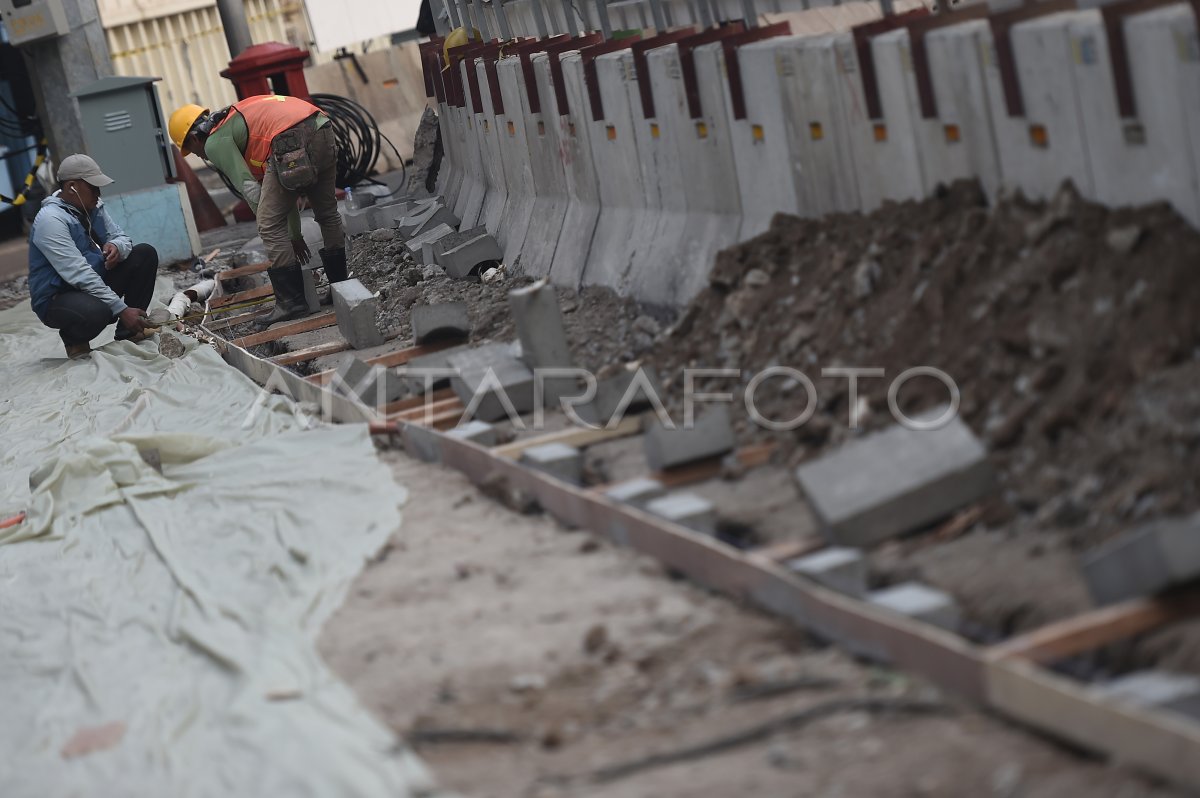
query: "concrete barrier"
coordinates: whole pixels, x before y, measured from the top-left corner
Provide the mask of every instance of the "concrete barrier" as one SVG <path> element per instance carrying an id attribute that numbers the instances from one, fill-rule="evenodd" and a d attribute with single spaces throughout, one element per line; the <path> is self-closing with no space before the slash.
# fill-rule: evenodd
<path id="1" fill-rule="evenodd" d="M 498 61 L 496 68 L 505 113 L 497 119 L 499 140 L 508 198 L 499 224 L 504 236 L 505 261 L 512 269 L 520 257 L 520 267 L 525 268 L 527 260 L 522 253 L 535 203 L 535 192 L 533 172 L 534 161 L 529 147 L 527 122 L 529 117 L 528 102 L 524 94 L 519 58 L 506 58 Z M 552 234 L 557 240 L 558 231 Z"/>
<path id="2" fill-rule="evenodd" d="M 443 159 L 440 167 L 435 192 L 444 198 L 447 207 L 454 207 L 463 181 L 463 161 L 459 143 L 462 128 L 456 108 L 446 102 L 441 102 L 439 106 L 439 121 L 443 150 Z"/>
<path id="3" fill-rule="evenodd" d="M 587 260 L 600 211 L 600 198 L 597 171 L 593 163 L 587 112 L 587 99 L 583 84 L 581 59 L 577 51 L 560 56 L 567 103 L 566 108 L 558 107 L 552 80 L 546 80 L 546 92 L 542 95 L 543 109 L 554 108 L 554 116 L 548 116 L 547 127 L 556 127 L 559 155 L 564 169 L 568 203 L 550 274 L 551 280 L 557 284 L 576 287 L 580 284 Z M 549 63 L 545 74 L 549 78 Z"/>
<path id="4" fill-rule="evenodd" d="M 464 106 L 460 110 L 461 120 L 459 141 L 462 146 L 464 175 L 463 183 L 453 209 L 464 228 L 475 227 L 479 221 L 487 189 L 483 167 L 481 151 L 482 144 L 480 131 L 481 125 L 480 109 L 474 107 L 467 70 L 474 68 L 474 57 L 468 57 L 458 62 L 455 68 L 459 70 L 462 88 Z"/>
<path id="5" fill-rule="evenodd" d="M 544 277 L 551 273 L 559 239 L 564 229 L 570 198 L 562 153 L 556 104 L 549 73 L 548 57 L 542 52 L 531 57 L 532 70 L 541 110 L 537 112 L 530 111 L 529 96 L 522 77 L 521 82 L 522 109 L 534 188 L 534 201 L 521 255 L 521 271 L 535 277 Z"/>
<path id="6" fill-rule="evenodd" d="M 475 61 L 476 77 L 481 105 L 476 118 L 485 188 L 485 194 L 478 221 L 495 237 L 502 247 L 506 247 L 507 235 L 501 224 L 508 194 L 501 143 L 502 135 L 506 135 L 504 121 L 496 114 L 486 67 L 486 56 Z"/>

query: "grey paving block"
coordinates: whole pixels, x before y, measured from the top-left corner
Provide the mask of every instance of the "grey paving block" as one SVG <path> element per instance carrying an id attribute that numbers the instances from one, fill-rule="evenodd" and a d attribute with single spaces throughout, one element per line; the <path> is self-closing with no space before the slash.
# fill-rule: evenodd
<path id="1" fill-rule="evenodd" d="M 919 583 L 909 582 L 869 593 L 870 602 L 891 611 L 952 631 L 957 630 L 961 617 L 961 612 L 953 597 L 944 592 Z"/>
<path id="2" fill-rule="evenodd" d="M 494 237 L 489 234 L 485 234 L 445 251 L 437 258 L 437 262 L 453 279 L 464 279 L 480 264 L 503 260 L 503 252 Z"/>
<path id="3" fill-rule="evenodd" d="M 993 489 L 994 477 L 985 448 L 958 417 L 938 430 L 911 430 L 898 424 L 849 443 L 823 457 L 799 467 L 795 473 L 800 486 L 821 523 L 828 539 L 841 545 L 864 546 L 922 528 L 987 495 Z M 926 416 L 929 420 L 941 415 L 941 408 Z"/>
<path id="4" fill-rule="evenodd" d="M 1146 708 L 1163 709 L 1184 714 L 1200 721 L 1200 676 L 1156 670 L 1144 670 L 1125 675 L 1091 688 L 1092 694 Z"/>
<path id="5" fill-rule="evenodd" d="M 506 397 L 517 414 L 529 413 L 533 408 L 533 372 L 521 361 L 512 357 L 497 359 L 489 363 L 473 364 L 459 368 L 458 373 L 451 378 L 451 386 L 465 407 L 469 407 L 477 394 L 481 397 L 472 417 L 487 421 L 495 421 L 509 416 L 501 396 Z"/>
<path id="6" fill-rule="evenodd" d="M 354 278 L 332 284 L 333 302 L 339 330 L 354 349 L 363 349 L 384 344 L 384 338 L 376 323 L 377 300 L 358 279 Z"/>
<path id="7" fill-rule="evenodd" d="M 405 245 L 415 262 L 425 265 L 425 254 L 432 251 L 432 245 L 443 238 L 454 233 L 453 228 L 445 224 L 440 224 L 408 240 Z"/>
<path id="8" fill-rule="evenodd" d="M 520 457 L 520 462 L 536 470 L 549 474 L 567 482 L 578 485 L 582 482 L 583 466 L 583 454 L 578 448 L 561 443 L 548 443 L 523 450 Z"/>
<path id="9" fill-rule="evenodd" d="M 595 425 L 603 426 L 609 423 L 627 394 L 631 394 L 629 403 L 625 408 L 625 413 L 642 411 L 651 405 L 651 393 L 661 401 L 664 395 L 656 370 L 652 367 L 646 366 L 636 370 L 624 370 L 614 375 L 598 380 L 596 394 L 591 402 L 573 408 L 583 421 Z"/>
<path id="10" fill-rule="evenodd" d="M 865 597 L 867 590 L 867 572 L 865 558 L 861 551 L 846 547 L 831 547 L 812 554 L 790 560 L 785 564 L 788 569 L 833 590 L 858 598 Z"/>
<path id="11" fill-rule="evenodd" d="M 495 446 L 497 442 L 497 433 L 494 426 L 485 422 L 477 420 L 473 420 L 450 430 L 446 434 L 453 437 L 471 441 L 485 447 Z"/>
<path id="12" fill-rule="evenodd" d="M 413 337 L 415 343 L 423 343 L 437 339 L 454 338 L 466 338 L 471 330 L 467 303 L 463 302 L 449 302 L 430 305 L 412 306 L 410 313 Z"/>
<path id="13" fill-rule="evenodd" d="M 608 489 L 604 494 L 610 499 L 635 506 L 642 507 L 651 501 L 666 496 L 666 489 L 660 481 L 647 477 L 639 477 L 618 484 Z"/>
<path id="14" fill-rule="evenodd" d="M 714 506 L 707 500 L 693 493 L 676 493 L 649 501 L 645 506 L 646 511 L 690 529 L 712 536 L 717 534 L 717 520 Z"/>
<path id="15" fill-rule="evenodd" d="M 399 220 L 408 216 L 416 211 L 416 206 L 412 201 L 406 198 L 382 198 L 369 209 L 369 213 L 371 229 L 393 228 Z"/>
<path id="16" fill-rule="evenodd" d="M 691 429 L 685 428 L 680 421 L 673 430 L 667 428 L 658 420 L 648 425 L 643 436 L 644 450 L 648 465 L 655 471 L 680 466 L 694 461 L 724 454 L 734 449 L 735 441 L 728 406 L 716 405 L 697 417 Z"/>
<path id="17" fill-rule="evenodd" d="M 1159 519 L 1116 538 L 1085 554 L 1081 560 L 1083 576 L 1094 601 L 1101 605 L 1144 596 L 1151 596 L 1200 577 L 1200 511 L 1190 516 Z"/>
<path id="18" fill-rule="evenodd" d="M 397 219 L 395 225 L 402 237 L 409 238 L 413 237 L 442 224 L 457 228 L 460 222 L 452 211 L 439 202 L 435 202 L 413 209 L 411 214 Z"/>

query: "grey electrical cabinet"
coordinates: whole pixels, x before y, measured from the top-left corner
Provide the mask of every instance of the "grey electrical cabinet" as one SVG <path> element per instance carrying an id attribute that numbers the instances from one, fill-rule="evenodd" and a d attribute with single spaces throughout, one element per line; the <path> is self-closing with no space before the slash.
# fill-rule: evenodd
<path id="1" fill-rule="evenodd" d="M 161 78 L 155 77 L 112 76 L 104 78 L 85 87 L 74 94 L 79 106 L 88 153 L 115 182 L 108 193 L 119 194 L 163 185 L 176 175 L 172 146 L 166 130 L 156 88 L 153 84 Z"/>

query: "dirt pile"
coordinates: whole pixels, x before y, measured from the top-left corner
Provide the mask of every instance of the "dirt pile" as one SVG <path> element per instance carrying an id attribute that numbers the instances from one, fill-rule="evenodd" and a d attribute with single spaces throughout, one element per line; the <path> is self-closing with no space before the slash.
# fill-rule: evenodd
<path id="1" fill-rule="evenodd" d="M 989 444 L 1003 487 L 984 518 L 988 527 L 1015 538 L 1021 567 L 1051 551 L 1077 552 L 1143 520 L 1200 507 L 1200 283 L 1194 276 L 1200 257 L 1200 236 L 1166 206 L 1111 210 L 1082 201 L 1069 185 L 1044 205 L 1012 197 L 989 209 L 976 183 L 962 183 L 927 201 L 890 205 L 868 216 L 844 215 L 814 221 L 779 215 L 768 233 L 719 254 L 707 287 L 650 356 L 679 393 L 684 366 L 740 369 L 743 387 L 753 374 L 770 366 L 790 366 L 810 377 L 817 390 L 819 410 L 810 421 L 792 432 L 772 433 L 752 424 L 742 408 L 739 432 L 745 440 L 776 436 L 792 464 L 810 458 L 850 437 L 848 379 L 820 376 L 826 367 L 881 367 L 886 376 L 859 380 L 864 431 L 892 424 L 886 396 L 892 379 L 913 366 L 932 366 L 947 373 L 961 389 L 963 418 Z M 1010 629 L 1077 609 L 1086 600 L 1075 586 L 1069 594 L 1001 609 L 976 606 L 992 622 Z M 804 410 L 808 399 L 801 380 L 772 377 L 755 392 L 757 406 L 768 419 L 791 419 Z M 900 392 L 900 406 L 909 413 L 947 401 L 947 388 L 933 378 L 915 378 Z M 698 380 L 706 390 L 735 390 L 736 378 Z M 984 546 L 972 556 L 990 557 Z"/>

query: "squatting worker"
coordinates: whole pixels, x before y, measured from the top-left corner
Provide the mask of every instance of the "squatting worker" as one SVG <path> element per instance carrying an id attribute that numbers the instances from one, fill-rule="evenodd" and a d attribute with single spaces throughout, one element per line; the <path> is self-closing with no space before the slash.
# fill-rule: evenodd
<path id="1" fill-rule="evenodd" d="M 275 95 L 260 95 L 247 98 L 214 113 L 192 103 L 174 111 L 168 125 L 171 138 L 185 155 L 192 151 L 205 159 L 237 188 L 256 215 L 258 231 L 263 240 L 270 262 L 268 273 L 276 297 L 273 313 L 255 322 L 262 329 L 274 323 L 309 315 L 301 267 L 312 257 L 302 237 L 297 202 L 299 195 L 307 196 L 321 231 L 324 246 L 319 253 L 330 284 L 347 279 L 343 226 L 336 202 L 336 141 L 329 118 L 315 106 L 299 98 Z"/>
<path id="2" fill-rule="evenodd" d="M 118 324 L 115 336 L 119 340 L 141 341 L 146 335 L 143 319 L 152 297 L 158 262 L 158 252 L 149 244 L 134 244 L 107 212 L 101 199 L 101 188 L 114 182 L 90 156 L 75 153 L 62 160 L 57 173 L 58 189 L 42 203 L 31 227 L 29 253 L 29 286 L 33 311 L 45 325 L 58 330 L 69 357 L 77 358 L 90 352 L 90 341 L 115 320 Z"/>

